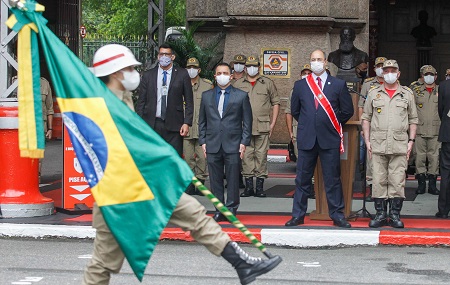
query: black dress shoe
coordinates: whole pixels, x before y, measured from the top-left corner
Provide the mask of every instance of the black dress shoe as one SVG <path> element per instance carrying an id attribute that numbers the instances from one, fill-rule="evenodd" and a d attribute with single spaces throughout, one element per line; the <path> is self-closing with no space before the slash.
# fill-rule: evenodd
<path id="1" fill-rule="evenodd" d="M 285 223 L 285 226 L 288 227 L 298 226 L 299 225 L 304 224 L 304 217 L 298 218 L 292 217 L 290 220 Z"/>
<path id="2" fill-rule="evenodd" d="M 220 213 L 216 213 L 215 215 L 214 213 L 213 219 L 218 223 L 224 221 L 228 221 L 228 220 L 224 215 Z"/>
<path id="3" fill-rule="evenodd" d="M 345 218 L 342 218 L 338 220 L 333 220 L 333 224 L 336 226 L 344 228 L 351 228 L 351 224 L 347 221 L 346 222 Z"/>
<path id="4" fill-rule="evenodd" d="M 437 212 L 435 215 L 435 217 L 439 218 L 446 219 L 448 218 L 448 214 L 444 214 L 440 212 Z"/>

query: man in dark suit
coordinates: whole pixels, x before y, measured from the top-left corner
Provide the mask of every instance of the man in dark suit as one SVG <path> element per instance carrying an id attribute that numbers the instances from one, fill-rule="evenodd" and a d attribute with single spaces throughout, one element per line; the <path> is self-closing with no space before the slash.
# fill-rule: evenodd
<path id="1" fill-rule="evenodd" d="M 215 70 L 215 78 L 217 83 L 216 87 L 203 93 L 200 107 L 199 120 L 199 143 L 202 147 L 207 160 L 212 191 L 221 202 L 231 211 L 236 214 L 240 202 L 239 193 L 239 184 L 240 162 L 244 154 L 246 146 L 250 145 L 252 121 L 252 112 L 248 94 L 242 90 L 234 88 L 231 84 L 231 69 L 229 65 L 225 63 L 220 63 Z M 224 203 L 224 183 L 223 179 L 224 167 L 227 179 L 227 201 Z M 218 222 L 228 220 L 217 210 L 213 218 Z"/>
<path id="2" fill-rule="evenodd" d="M 351 117 L 354 111 L 351 97 L 348 91 L 345 81 L 328 75 L 325 69 L 327 63 L 325 53 L 319 49 L 311 53 L 311 67 L 312 73 L 304 80 L 297 81 L 294 86 L 291 103 L 291 114 L 298 121 L 297 136 L 298 159 L 297 163 L 296 188 L 294 196 L 292 218 L 284 225 L 289 226 L 296 226 L 304 223 L 304 218 L 306 214 L 308 198 L 313 190 L 311 180 L 318 157 L 320 157 L 322 167 L 330 217 L 336 226 L 343 227 L 352 227 L 345 219 L 343 212 L 344 207 L 342 187 L 340 176 L 340 156 L 341 136 L 338 132 L 339 126 L 345 124 Z M 332 114 L 337 119 L 338 123 L 336 127 L 331 123 Z M 331 107 L 329 114 L 324 110 L 328 103 Z M 314 87 L 317 94 L 313 93 Z"/>
<path id="3" fill-rule="evenodd" d="M 441 122 L 438 139 L 441 143 L 440 160 L 440 175 L 441 173 L 440 191 L 438 201 L 438 212 L 436 213 L 436 217 L 441 218 L 447 218 L 450 211 L 450 131 L 450 80 L 447 80 L 440 83 L 439 87 L 438 106 L 438 112 Z"/>
<path id="4" fill-rule="evenodd" d="M 139 96 L 136 108 L 136 112 L 140 116 L 165 140 L 176 149 L 180 156 L 182 156 L 183 148 L 183 137 L 187 135 L 193 120 L 193 95 L 191 81 L 187 71 L 183 68 L 173 66 L 173 61 L 175 58 L 173 51 L 169 45 L 165 44 L 160 46 L 158 55 L 159 63 L 156 67 L 145 72 L 143 76 L 138 90 Z"/>

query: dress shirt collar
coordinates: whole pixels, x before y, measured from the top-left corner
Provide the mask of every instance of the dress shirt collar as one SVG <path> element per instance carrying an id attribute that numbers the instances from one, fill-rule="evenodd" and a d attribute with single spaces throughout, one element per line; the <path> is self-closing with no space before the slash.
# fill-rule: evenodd
<path id="1" fill-rule="evenodd" d="M 225 94 L 230 94 L 231 86 L 230 84 L 226 89 L 223 90 L 225 90 Z M 221 95 L 221 91 L 222 89 L 218 86 L 216 87 L 217 91 L 217 94 L 220 95 Z"/>
<path id="2" fill-rule="evenodd" d="M 320 77 L 322 82 L 322 90 L 325 86 L 325 83 L 328 77 L 328 73 L 326 71 L 324 72 L 319 76 L 315 75 L 317 74 L 312 73 L 313 78 L 316 83 L 317 83 L 317 77 Z"/>
<path id="3" fill-rule="evenodd" d="M 163 70 L 159 65 L 158 67 L 158 73 L 162 75 L 163 75 L 163 72 L 166 71 L 169 77 L 170 76 L 171 76 L 173 68 L 173 66 L 167 70 Z"/>

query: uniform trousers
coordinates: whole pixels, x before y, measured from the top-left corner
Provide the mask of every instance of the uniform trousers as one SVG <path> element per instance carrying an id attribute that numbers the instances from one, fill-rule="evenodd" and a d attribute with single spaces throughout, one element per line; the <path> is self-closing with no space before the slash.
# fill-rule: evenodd
<path id="1" fill-rule="evenodd" d="M 263 135 L 252 135 L 250 145 L 246 147 L 245 153 L 242 161 L 243 175 L 246 178 L 250 177 L 267 178 L 268 176 L 267 159 L 267 155 L 269 147 L 269 134 L 265 134 Z"/>
<path id="2" fill-rule="evenodd" d="M 372 198 L 381 198 L 385 199 L 392 198 L 405 198 L 404 189 L 406 176 L 405 172 L 407 165 L 406 154 L 398 155 L 372 154 L 372 168 L 373 172 L 372 179 Z"/>
<path id="3" fill-rule="evenodd" d="M 440 213 L 447 215 L 450 211 L 450 142 L 442 142 L 440 157 L 440 169 L 441 173 L 440 190 L 438 201 L 438 208 Z"/>
<path id="4" fill-rule="evenodd" d="M 416 174 L 422 174 L 439 175 L 439 152 L 440 144 L 437 136 L 431 137 L 422 137 L 418 135 L 415 140 L 416 158 L 415 162 L 416 168 Z M 428 158 L 428 172 L 426 162 Z"/>
<path id="5" fill-rule="evenodd" d="M 187 163 L 191 169 L 195 174 L 196 177 L 201 180 L 205 180 L 208 176 L 207 172 L 206 159 L 204 155 L 202 147 L 198 144 L 198 139 L 188 139 L 184 138 L 183 147 L 184 158 Z"/>
<path id="6" fill-rule="evenodd" d="M 180 227 L 185 231 L 190 231 L 191 235 L 195 240 L 203 245 L 212 253 L 219 257 L 230 240 L 229 236 L 223 232 L 221 227 L 210 217 L 206 215 L 206 210 L 195 198 L 183 193 L 180 198 L 178 203 L 170 218 L 169 222 Z M 94 249 L 91 261 L 90 260 L 84 273 L 83 285 L 104 285 L 109 283 L 111 273 L 118 273 L 122 266 L 125 256 L 107 226 L 97 205 L 94 203 L 93 214 L 93 227 L 96 228 L 96 236 L 94 242 Z"/>

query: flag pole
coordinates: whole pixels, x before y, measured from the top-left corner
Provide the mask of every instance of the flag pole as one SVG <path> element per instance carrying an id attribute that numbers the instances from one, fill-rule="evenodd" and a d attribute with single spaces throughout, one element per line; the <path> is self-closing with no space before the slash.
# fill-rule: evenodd
<path id="1" fill-rule="evenodd" d="M 241 223 L 233 213 L 216 197 L 212 193 L 209 189 L 205 186 L 194 176 L 192 182 L 201 192 L 205 196 L 209 199 L 220 212 L 237 228 L 248 238 L 250 242 L 258 248 L 266 257 L 271 258 L 274 256 L 268 252 L 266 247 L 251 233 L 245 225 Z"/>

